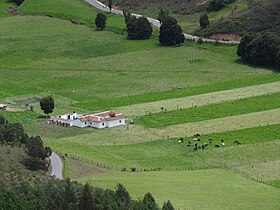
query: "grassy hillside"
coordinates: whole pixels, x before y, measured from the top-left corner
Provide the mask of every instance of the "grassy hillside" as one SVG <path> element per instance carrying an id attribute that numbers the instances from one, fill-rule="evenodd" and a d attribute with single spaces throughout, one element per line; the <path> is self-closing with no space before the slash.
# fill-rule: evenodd
<path id="1" fill-rule="evenodd" d="M 241 63 L 236 55 L 237 46 L 228 46 L 213 44 L 195 44 L 189 41 L 180 47 L 161 47 L 156 39 L 134 41 L 126 39 L 122 33 L 124 21 L 120 16 L 108 15 L 108 31 L 94 31 L 93 21 L 97 11 L 80 0 L 59 1 L 55 0 L 44 1 L 27 0 L 18 9 L 18 15 L 0 17 L 0 50 L 0 104 L 7 99 L 33 95 L 53 95 L 55 102 L 55 111 L 50 115 L 58 115 L 75 111 L 86 114 L 99 110 L 111 109 L 118 112 L 124 112 L 128 119 L 135 118 L 135 124 L 107 129 L 64 127 L 48 124 L 39 107 L 34 107 L 34 112 L 27 109 L 8 105 L 8 111 L 0 111 L 10 122 L 21 122 L 29 135 L 40 135 L 44 141 L 62 156 L 67 156 L 64 161 L 65 170 L 64 175 L 76 180 L 111 187 L 115 186 L 116 179 L 127 185 L 132 195 L 136 197 L 142 196 L 142 190 L 154 192 L 158 201 L 172 199 L 176 208 L 201 209 L 201 205 L 207 209 L 224 209 L 225 205 L 229 209 L 264 209 L 277 209 L 279 189 L 252 181 L 257 180 L 277 187 L 279 183 L 279 130 L 280 120 L 279 93 L 280 78 L 279 74 L 270 69 L 245 65 Z M 179 136 L 188 136 L 187 141 L 193 141 L 193 133 L 202 133 L 200 145 L 208 141 L 210 137 L 215 139 L 212 145 L 203 150 L 193 151 L 193 142 L 191 147 L 178 143 Z M 230 13 L 230 9 L 226 8 L 212 16 L 216 19 L 225 12 Z M 121 172 L 121 167 L 129 171 L 131 167 L 136 167 L 139 173 Z M 221 139 L 225 139 L 226 147 L 216 148 L 214 144 L 221 145 Z M 143 173 L 144 169 L 149 170 L 160 167 L 161 171 Z M 237 146 L 232 143 L 238 139 L 242 144 Z M 161 113 L 162 106 L 167 109 L 167 113 Z M 73 24 L 70 20 L 80 21 L 81 24 Z M 146 116 L 148 111 L 152 112 L 151 116 Z M 167 115 L 172 121 L 165 120 Z M 139 124 L 142 119 L 145 126 Z M 183 110 L 176 110 L 181 106 Z"/>
<path id="2" fill-rule="evenodd" d="M 90 27 L 95 28 L 95 19 L 96 15 L 99 11 L 93 7 L 82 0 L 52 0 L 48 1 L 40 0 L 25 0 L 25 2 L 20 6 L 18 10 L 19 14 L 30 15 L 43 15 L 47 16 L 60 18 L 74 21 L 80 24 L 84 24 Z M 122 16 L 114 15 L 108 12 L 107 17 L 107 21 L 106 30 L 113 31 L 119 33 L 124 33 L 125 27 L 124 20 Z"/>
<path id="3" fill-rule="evenodd" d="M 213 210 L 226 209 L 230 210 L 241 209 L 252 209 L 256 210 L 271 209 L 279 209 L 279 202 L 280 190 L 260 183 L 249 181 L 245 178 L 231 172 L 216 170 L 200 170 L 198 171 L 184 171 L 162 172 L 127 173 L 113 173 L 93 178 L 91 182 L 95 185 L 110 188 L 112 189 L 116 183 L 121 182 L 126 186 L 128 190 L 134 198 L 142 197 L 145 192 L 148 191 L 154 195 L 157 202 L 161 204 L 166 200 L 170 199 L 172 203 L 176 203 L 176 208 L 185 209 L 198 209 Z"/>

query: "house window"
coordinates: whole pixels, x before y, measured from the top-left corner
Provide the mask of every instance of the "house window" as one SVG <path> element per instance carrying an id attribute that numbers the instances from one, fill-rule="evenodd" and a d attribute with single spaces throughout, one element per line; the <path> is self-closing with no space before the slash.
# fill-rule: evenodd
<path id="1" fill-rule="evenodd" d="M 123 121 L 119 120 L 119 124 L 120 123 Z"/>
<path id="2" fill-rule="evenodd" d="M 87 124 L 85 121 L 85 126 Z"/>
<path id="3" fill-rule="evenodd" d="M 103 126 L 106 124 L 102 123 L 102 127 Z"/>
<path id="4" fill-rule="evenodd" d="M 90 122 L 90 125 L 92 125 L 92 122 Z"/>

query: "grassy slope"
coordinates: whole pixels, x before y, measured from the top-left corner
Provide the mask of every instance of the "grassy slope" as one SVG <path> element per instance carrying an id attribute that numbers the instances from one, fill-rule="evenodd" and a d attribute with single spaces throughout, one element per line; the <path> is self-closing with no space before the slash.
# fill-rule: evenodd
<path id="1" fill-rule="evenodd" d="M 95 28 L 95 19 L 96 15 L 99 11 L 82 0 L 51 0 L 47 1 L 41 0 L 26 0 L 19 8 L 19 14 L 46 15 L 71 20 L 79 21 L 81 24 L 85 24 L 90 27 Z M 107 18 L 107 23 L 106 30 L 110 30 L 115 32 L 122 33 L 125 31 L 125 27 L 124 20 L 122 16 L 114 15 L 110 13 L 106 14 Z"/>
<path id="2" fill-rule="evenodd" d="M 191 122 L 200 121 L 219 118 L 228 116 L 239 115 L 252 112 L 256 112 L 273 109 L 279 108 L 280 98 L 279 92 L 278 94 L 259 96 L 254 98 L 250 98 L 243 100 L 236 101 L 210 105 L 208 106 L 198 107 L 190 109 L 186 109 L 174 111 L 170 111 L 166 113 L 159 113 L 153 114 L 149 116 L 142 116 L 136 119 L 136 123 L 142 124 L 146 127 L 154 128 Z"/>
<path id="3" fill-rule="evenodd" d="M 197 168 L 204 167 L 223 166 L 224 164 L 233 166 L 243 164 L 249 164 L 252 160 L 261 161 L 270 159 L 275 160 L 279 159 L 279 155 L 277 152 L 273 153 L 272 151 L 279 149 L 279 141 L 275 143 L 269 143 L 264 147 L 264 142 L 276 140 L 279 138 L 279 124 L 262 127 L 260 127 L 207 135 L 202 137 L 202 142 L 207 142 L 210 137 L 215 139 L 215 143 L 205 151 L 193 152 L 193 148 L 185 146 L 185 144 L 178 144 L 177 139 L 163 140 L 134 144 L 121 145 L 101 146 L 91 145 L 91 143 L 80 140 L 81 141 L 71 141 L 66 138 L 64 139 L 52 141 L 47 141 L 50 145 L 59 150 L 69 154 L 73 154 L 80 157 L 99 162 L 103 162 L 115 166 L 118 170 L 123 167 L 151 168 L 162 167 L 166 169 L 172 168 L 170 169 L 189 167 Z M 220 146 L 220 139 L 224 139 L 227 146 L 232 146 L 225 149 L 218 148 L 214 148 L 214 144 L 219 144 Z M 232 143 L 237 139 L 244 144 L 249 144 L 248 146 L 242 145 L 239 150 Z M 256 146 L 250 146 L 250 144 L 258 143 Z M 271 145 L 275 145 L 272 150 Z"/>
<path id="4" fill-rule="evenodd" d="M 2 46 L 0 62 L 1 76 L 6 79 L 0 80 L 1 93 L 12 96 L 19 95 L 42 94 L 46 93 L 63 96 L 75 101 L 84 102 L 112 99 L 130 95 L 167 90 L 177 87 L 191 87 L 211 84 L 230 80 L 271 74 L 271 71 L 264 69 L 256 69 L 234 61 L 238 58 L 233 55 L 235 48 L 228 50 L 218 47 L 204 45 L 208 49 L 193 48 L 189 46 L 177 48 L 160 48 L 156 40 L 136 41 L 128 41 L 125 37 L 108 32 L 93 31 L 85 26 L 78 26 L 65 21 L 44 17 L 36 17 L 28 16 L 24 17 L 16 16 L 17 17 L 1 18 L 0 25 L 2 29 L 0 33 Z M 201 60 L 196 63 L 190 63 L 189 59 L 194 51 L 199 54 Z M 21 27 L 20 33 L 13 33 Z M 262 79 L 256 79 L 260 84 Z M 244 79 L 242 83 L 241 86 L 245 85 Z M 20 59 L 13 59 L 20 56 Z"/>
<path id="5" fill-rule="evenodd" d="M 91 182 L 92 184 L 108 188 L 113 188 L 119 182 L 123 183 L 134 198 L 141 197 L 147 192 L 152 193 L 156 200 L 160 204 L 169 199 L 174 204 L 176 208 L 185 209 L 222 209 L 234 210 L 237 209 L 252 209 L 256 210 L 269 209 L 279 209 L 279 202 L 280 190 L 263 184 L 254 182 L 231 172 L 215 170 L 200 170 L 198 171 L 190 171 L 157 172 L 135 173 L 114 173 L 93 178 Z"/>

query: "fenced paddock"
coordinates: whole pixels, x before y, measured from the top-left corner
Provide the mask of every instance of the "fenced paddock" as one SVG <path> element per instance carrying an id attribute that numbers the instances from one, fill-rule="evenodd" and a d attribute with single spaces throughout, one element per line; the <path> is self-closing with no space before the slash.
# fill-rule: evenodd
<path id="1" fill-rule="evenodd" d="M 17 98 L 12 98 L 5 100 L 6 103 L 16 106 L 24 107 L 27 108 L 33 106 L 33 107 L 38 106 L 39 106 L 40 102 L 40 100 L 43 98 L 40 96 L 29 96 L 25 97 Z"/>

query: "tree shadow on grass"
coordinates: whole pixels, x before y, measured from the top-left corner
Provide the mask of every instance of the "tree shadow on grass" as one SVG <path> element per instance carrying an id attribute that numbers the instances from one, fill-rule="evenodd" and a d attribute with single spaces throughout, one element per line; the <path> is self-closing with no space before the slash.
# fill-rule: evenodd
<path id="1" fill-rule="evenodd" d="M 270 71 L 277 72 L 275 73 L 280 73 L 280 67 L 272 67 L 261 65 L 251 64 L 245 61 L 240 58 L 238 60 L 237 58 L 234 62 L 234 63 L 243 65 L 247 65 L 249 67 L 258 69 L 262 69 L 262 70 L 264 69 Z"/>

